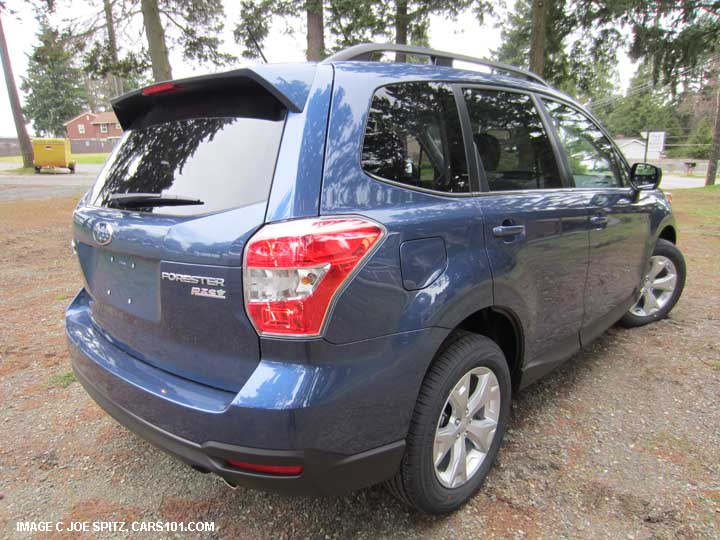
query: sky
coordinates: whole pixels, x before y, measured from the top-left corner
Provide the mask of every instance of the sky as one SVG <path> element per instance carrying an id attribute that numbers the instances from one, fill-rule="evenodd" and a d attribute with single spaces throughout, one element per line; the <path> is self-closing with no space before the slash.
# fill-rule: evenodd
<path id="1" fill-rule="evenodd" d="M 481 27 L 473 13 L 464 13 L 456 21 L 437 16 L 431 16 L 429 35 L 431 46 L 436 49 L 478 57 L 490 57 L 492 50 L 497 49 L 501 43 L 500 30 L 496 25 L 498 20 L 488 19 Z M 19 89 L 22 76 L 26 73 L 27 59 L 35 43 L 38 26 L 33 9 L 26 0 L 8 0 L 8 7 L 16 11 L 14 15 L 3 14 L 3 25 L 16 81 Z M 269 62 L 303 62 L 306 45 L 302 20 L 293 25 L 293 32 L 288 32 L 287 23 L 279 21 L 272 26 L 270 34 L 262 48 Z M 239 19 L 239 3 L 224 0 L 227 25 L 223 34 L 223 50 L 240 57 L 240 48 L 233 42 L 232 33 L 235 23 Z M 170 59 L 174 77 L 178 78 L 217 71 L 214 66 L 205 66 L 185 61 L 180 52 L 171 50 Z M 51 23 L 83 15 L 93 0 L 61 0 Z M 12 136 L 16 135 L 5 84 L 0 85 L 0 136 Z M 621 88 L 626 89 L 636 67 L 625 54 L 620 53 L 618 66 Z M 120 45 L 141 38 L 141 27 L 130 33 L 119 37 Z M 245 66 L 253 62 L 242 59 L 236 65 L 229 68 Z M 32 136 L 32 126 L 27 126 Z M 20 91 L 21 102 L 25 98 Z"/>

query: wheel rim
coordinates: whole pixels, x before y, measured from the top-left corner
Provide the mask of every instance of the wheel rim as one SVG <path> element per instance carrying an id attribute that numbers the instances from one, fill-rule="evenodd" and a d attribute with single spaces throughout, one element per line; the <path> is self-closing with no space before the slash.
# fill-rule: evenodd
<path id="1" fill-rule="evenodd" d="M 639 298 L 635 304 L 629 311 L 636 316 L 645 317 L 653 315 L 665 307 L 670 300 L 676 287 L 677 281 L 677 271 L 673 261 L 664 256 L 652 256 L 650 259 L 650 267 L 642 282 Z"/>
<path id="2" fill-rule="evenodd" d="M 494 373 L 486 367 L 478 367 L 469 371 L 462 377 L 449 394 L 439 418 L 434 439 L 433 460 L 436 477 L 445 488 L 457 488 L 469 481 L 484 462 L 494 440 L 501 407 L 501 398 L 498 380 Z"/>

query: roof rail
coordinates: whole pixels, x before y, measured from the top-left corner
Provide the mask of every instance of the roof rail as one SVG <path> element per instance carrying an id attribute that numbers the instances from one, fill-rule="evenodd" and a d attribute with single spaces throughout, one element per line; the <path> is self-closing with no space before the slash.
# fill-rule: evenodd
<path id="1" fill-rule="evenodd" d="M 381 52 L 398 52 L 429 57 L 431 62 L 436 65 L 452 67 L 455 60 L 476 64 L 488 67 L 495 71 L 503 72 L 515 76 L 519 76 L 546 86 L 550 86 L 543 78 L 529 71 L 509 65 L 484 59 L 435 50 L 430 48 L 407 45 L 402 45 L 389 43 L 381 44 L 366 43 L 349 47 L 340 51 L 325 59 L 322 63 L 328 63 L 340 61 L 370 61 L 373 54 Z"/>

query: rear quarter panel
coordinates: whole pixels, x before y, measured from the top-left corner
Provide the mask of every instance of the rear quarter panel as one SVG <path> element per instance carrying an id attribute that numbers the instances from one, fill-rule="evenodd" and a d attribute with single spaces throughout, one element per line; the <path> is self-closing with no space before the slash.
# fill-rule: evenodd
<path id="1" fill-rule="evenodd" d="M 332 343 L 345 343 L 390 334 L 432 327 L 451 329 L 473 312 L 492 304 L 492 282 L 483 239 L 483 224 L 480 211 L 473 197 L 440 195 L 411 189 L 372 178 L 361 169 L 360 158 L 367 113 L 373 93 L 378 87 L 395 82 L 418 80 L 447 80 L 457 76 L 457 72 L 410 65 L 401 68 L 368 63 L 336 64 L 320 210 L 321 215 L 361 214 L 382 223 L 387 229 L 387 236 L 379 248 L 341 294 L 324 335 Z M 421 290 L 408 290 L 404 287 L 400 261 L 400 246 L 404 242 L 424 238 L 442 238 L 447 255 L 447 268 L 431 283 Z"/>

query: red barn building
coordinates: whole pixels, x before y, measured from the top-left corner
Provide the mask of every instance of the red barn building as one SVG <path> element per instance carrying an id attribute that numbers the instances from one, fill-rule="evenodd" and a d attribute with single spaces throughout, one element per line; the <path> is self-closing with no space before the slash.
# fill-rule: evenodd
<path id="1" fill-rule="evenodd" d="M 71 119 L 64 123 L 67 138 L 71 139 L 71 148 L 73 153 L 86 153 L 109 152 L 120 137 L 123 131 L 113 111 L 95 113 L 85 112 Z"/>

